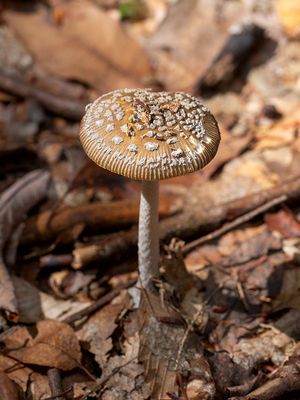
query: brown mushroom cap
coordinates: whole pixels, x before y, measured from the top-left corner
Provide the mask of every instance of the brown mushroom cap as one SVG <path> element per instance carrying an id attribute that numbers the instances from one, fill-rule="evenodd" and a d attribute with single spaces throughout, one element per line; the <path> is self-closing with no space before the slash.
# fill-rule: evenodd
<path id="1" fill-rule="evenodd" d="M 216 153 L 220 140 L 220 134 L 216 120 L 206 107 L 196 97 L 183 93 L 153 92 L 148 89 L 122 89 L 103 95 L 87 107 L 86 112 L 81 124 L 80 138 L 86 153 L 95 163 L 106 169 L 133 179 L 144 180 L 159 180 L 187 174 L 201 169 L 212 160 Z"/>

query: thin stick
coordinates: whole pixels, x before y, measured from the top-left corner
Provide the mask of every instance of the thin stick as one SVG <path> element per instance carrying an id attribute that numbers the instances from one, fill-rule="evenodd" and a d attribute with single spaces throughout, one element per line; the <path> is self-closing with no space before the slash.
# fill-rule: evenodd
<path id="1" fill-rule="evenodd" d="M 253 218 L 266 211 L 276 205 L 282 203 L 287 200 L 287 195 L 281 195 L 271 200 L 265 204 L 241 216 L 230 222 L 225 224 L 221 227 L 210 233 L 185 245 L 183 249 L 183 254 L 186 255 L 199 246 L 207 242 L 215 239 L 219 237 L 223 234 L 249 221 Z"/>
<path id="2" fill-rule="evenodd" d="M 69 324 L 73 324 L 74 322 L 83 318 L 90 315 L 108 303 L 115 297 L 124 289 L 128 288 L 136 283 L 136 280 L 131 280 L 127 282 L 122 284 L 105 295 L 89 306 L 67 317 L 62 321 Z"/>

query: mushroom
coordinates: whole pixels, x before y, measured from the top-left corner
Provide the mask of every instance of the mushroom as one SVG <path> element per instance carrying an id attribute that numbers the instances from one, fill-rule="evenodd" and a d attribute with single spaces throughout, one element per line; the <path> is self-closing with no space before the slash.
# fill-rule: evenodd
<path id="1" fill-rule="evenodd" d="M 215 156 L 220 140 L 220 134 L 216 120 L 206 107 L 196 97 L 183 93 L 153 92 L 149 89 L 120 89 L 104 95 L 88 105 L 81 124 L 80 137 L 84 149 L 87 154 L 96 164 L 112 172 L 123 175 L 129 178 L 142 181 L 139 221 L 138 250 L 138 261 L 141 285 L 145 288 L 152 288 L 153 279 L 159 277 L 159 237 L 158 214 L 159 180 L 187 174 L 203 168 Z"/>

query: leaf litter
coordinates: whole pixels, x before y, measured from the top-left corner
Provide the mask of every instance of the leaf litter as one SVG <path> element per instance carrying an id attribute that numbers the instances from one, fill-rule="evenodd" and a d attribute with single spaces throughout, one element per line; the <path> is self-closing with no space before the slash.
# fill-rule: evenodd
<path id="1" fill-rule="evenodd" d="M 299 7 L 296 1 L 226 1 L 155 0 L 117 1 L 59 0 L 25 5 L 21 2 L 6 2 L 2 10 L 0 69 L 1 176 L 0 193 L 1 296 L 0 341 L 0 398 L 7 399 L 162 399 L 295 399 L 299 397 L 299 264 L 300 260 L 299 93 Z M 204 170 L 186 177 L 166 181 L 161 184 L 161 281 L 156 282 L 159 296 L 135 288 L 136 250 L 139 183 L 116 177 L 86 161 L 78 140 L 79 123 L 85 104 L 109 90 L 136 86 L 188 91 L 203 96 L 220 123 L 223 139 L 216 160 Z M 253 40 L 252 32 L 262 31 L 259 46 L 241 46 L 239 39 Z M 138 311 L 135 305 L 138 297 L 142 299 Z"/>

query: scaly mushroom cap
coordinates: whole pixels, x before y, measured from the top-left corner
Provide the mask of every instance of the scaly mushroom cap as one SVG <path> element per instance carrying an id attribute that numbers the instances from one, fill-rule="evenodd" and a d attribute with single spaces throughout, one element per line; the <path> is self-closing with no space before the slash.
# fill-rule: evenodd
<path id="1" fill-rule="evenodd" d="M 187 174 L 203 168 L 215 156 L 220 140 L 220 134 L 216 120 L 206 107 L 196 97 L 183 93 L 153 92 L 148 89 L 120 89 L 104 95 L 88 105 L 81 125 L 80 138 L 86 153 L 95 163 L 106 169 L 133 179 L 144 180 L 159 180 Z"/>

